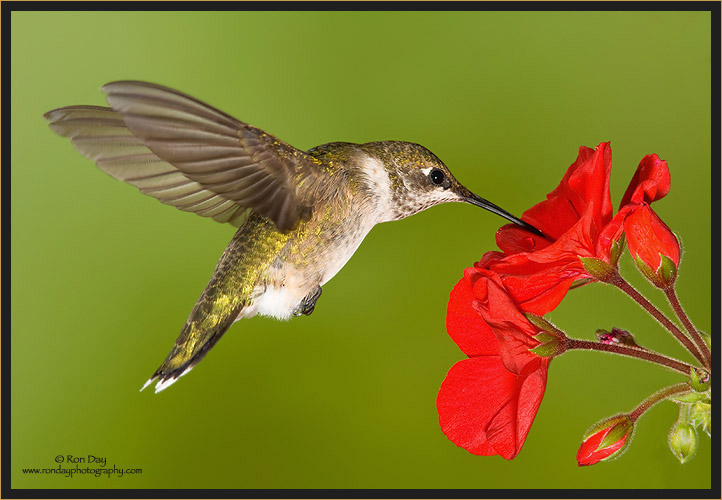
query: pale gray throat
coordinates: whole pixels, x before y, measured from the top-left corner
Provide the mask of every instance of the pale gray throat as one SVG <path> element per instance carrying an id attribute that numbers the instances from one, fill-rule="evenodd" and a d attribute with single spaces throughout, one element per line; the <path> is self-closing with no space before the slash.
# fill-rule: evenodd
<path id="1" fill-rule="evenodd" d="M 371 218 L 375 223 L 379 223 L 394 220 L 398 214 L 397 206 L 395 202 L 398 198 L 397 194 L 392 187 L 392 182 L 389 176 L 387 169 L 382 161 L 368 154 L 364 153 L 361 162 L 361 172 L 368 196 L 372 204 L 372 211 Z"/>

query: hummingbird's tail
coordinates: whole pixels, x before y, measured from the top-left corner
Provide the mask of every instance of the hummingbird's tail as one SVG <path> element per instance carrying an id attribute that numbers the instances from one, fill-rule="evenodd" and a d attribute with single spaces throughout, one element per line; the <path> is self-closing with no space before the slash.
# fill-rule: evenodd
<path id="1" fill-rule="evenodd" d="M 204 292 L 176 341 L 171 351 L 162 364 L 146 382 L 140 390 L 143 391 L 147 386 L 156 381 L 155 392 L 157 393 L 168 387 L 188 372 L 205 357 L 208 352 L 218 341 L 233 323 L 244 305 L 232 310 L 226 317 L 219 321 L 212 317 L 199 318 L 199 309 L 203 309 L 204 297 L 207 293 Z"/>
<path id="2" fill-rule="evenodd" d="M 238 239 L 234 238 L 222 256 L 207 286 L 196 303 L 187 320 L 171 351 L 161 365 L 153 374 L 140 391 L 156 380 L 155 393 L 168 387 L 202 360 L 211 348 L 216 344 L 245 308 L 253 302 L 250 294 L 239 293 L 239 279 L 243 281 L 243 276 L 229 270 L 230 265 L 237 259 L 238 253 L 243 251 L 243 247 L 237 244 Z"/>
<path id="3" fill-rule="evenodd" d="M 161 365 L 153 374 L 141 390 L 156 381 L 155 393 L 165 389 L 200 362 L 207 353 L 220 339 L 238 317 L 249 317 L 255 313 L 254 302 L 259 293 L 258 280 L 289 236 L 275 230 L 274 224 L 266 218 L 253 213 L 246 223 L 236 233 L 221 257 L 205 289 L 196 303 L 171 351 Z"/>

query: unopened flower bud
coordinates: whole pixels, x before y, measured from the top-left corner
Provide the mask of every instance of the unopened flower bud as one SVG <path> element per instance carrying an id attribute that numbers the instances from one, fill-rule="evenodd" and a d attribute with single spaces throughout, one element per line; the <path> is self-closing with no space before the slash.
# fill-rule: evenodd
<path id="1" fill-rule="evenodd" d="M 692 424 L 680 421 L 677 421 L 672 427 L 669 434 L 668 439 L 669 446 L 672 452 L 683 465 L 693 458 L 696 453 L 698 446 L 698 437 L 696 429 Z"/>
<path id="2" fill-rule="evenodd" d="M 599 328 L 596 332 L 597 339 L 600 343 L 609 344 L 625 345 L 635 347 L 640 347 L 635 341 L 632 334 L 624 330 L 614 327 L 611 332 Z"/>
<path id="3" fill-rule="evenodd" d="M 634 425 L 632 421 L 628 415 L 618 415 L 602 421 L 588 429 L 584 436 L 582 444 L 577 453 L 577 461 L 579 466 L 593 465 L 599 462 L 615 458 L 621 454 L 626 448 L 630 441 Z"/>
<path id="4" fill-rule="evenodd" d="M 667 288 L 673 285 L 677 276 L 677 270 L 680 260 L 681 252 L 679 243 L 675 235 L 647 204 L 642 204 L 628 215 L 624 223 L 629 251 L 643 275 L 658 288 Z"/>

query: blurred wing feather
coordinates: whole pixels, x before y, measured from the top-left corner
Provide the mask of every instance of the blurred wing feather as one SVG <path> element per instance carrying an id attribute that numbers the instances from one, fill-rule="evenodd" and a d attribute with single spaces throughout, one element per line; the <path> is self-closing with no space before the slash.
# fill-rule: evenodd
<path id="1" fill-rule="evenodd" d="M 208 189 L 189 178 L 171 164 L 162 160 L 129 131 L 120 114 L 109 108 L 92 106 L 71 106 L 46 113 L 45 117 L 49 120 L 51 129 L 59 135 L 70 138 L 73 145 L 81 154 L 95 162 L 98 167 L 115 178 L 126 182 L 136 187 L 142 192 L 176 208 L 237 226 L 241 225 L 249 212 L 247 208 Z"/>
<path id="2" fill-rule="evenodd" d="M 251 210 L 269 218 L 283 231 L 293 228 L 306 209 L 300 202 L 297 186 L 301 180 L 313 173 L 305 153 L 192 97 L 164 87 L 143 82 L 124 81 L 107 84 L 102 88 L 111 107 L 75 106 L 57 109 L 46 114 L 52 129 L 61 136 L 69 137 L 75 148 L 112 176 L 136 186 L 140 191 L 176 208 L 239 226 Z"/>

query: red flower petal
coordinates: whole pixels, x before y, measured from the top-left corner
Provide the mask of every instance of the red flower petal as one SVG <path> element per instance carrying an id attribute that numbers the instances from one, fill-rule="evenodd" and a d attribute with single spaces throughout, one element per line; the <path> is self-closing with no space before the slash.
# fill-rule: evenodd
<path id="1" fill-rule="evenodd" d="M 609 178 L 611 170 L 611 149 L 608 142 L 599 145 L 595 150 L 585 147 L 580 147 L 577 159 L 568 169 L 558 187 L 548 194 L 546 199 L 524 212 L 522 219 L 535 226 L 554 240 L 557 240 L 574 226 L 585 213 L 592 215 L 594 224 L 597 228 L 602 228 L 612 217 L 612 206 L 609 191 Z M 509 246 L 513 237 L 497 233 L 497 244 L 501 240 L 502 244 Z M 519 247 L 524 247 L 522 242 Z M 528 237 L 528 233 L 523 236 Z"/>
<path id="2" fill-rule="evenodd" d="M 498 342 L 495 335 L 472 305 L 476 298 L 472 291 L 472 280 L 465 277 L 460 280 L 450 293 L 450 298 L 447 308 L 447 332 L 452 339 L 467 356 L 498 356 Z"/>
<path id="3" fill-rule="evenodd" d="M 620 239 L 624 231 L 624 220 L 633 208 L 630 204 L 622 208 L 614 217 L 602 230 L 597 240 L 595 254 L 599 258 L 611 264 L 611 254 L 612 244 Z"/>
<path id="4" fill-rule="evenodd" d="M 520 375 L 522 382 L 519 388 L 519 393 L 517 411 L 517 452 L 521 450 L 539 408 L 545 392 L 549 364 L 552 360 L 549 358 L 538 358 L 538 365 L 530 363 Z"/>
<path id="5" fill-rule="evenodd" d="M 512 459 L 521 449 L 544 394 L 548 361 L 539 359 L 534 365 L 530 364 L 521 375 L 515 375 L 507 371 L 497 357 L 489 356 L 464 360 L 457 363 L 452 367 L 442 385 L 437 398 L 437 406 L 441 428 L 450 440 L 472 453 L 480 455 L 500 455 L 506 459 Z"/>
<path id="6" fill-rule="evenodd" d="M 508 224 L 501 227 L 496 234 L 496 242 L 498 247 L 506 254 L 514 254 L 524 252 L 534 252 L 547 247 L 552 244 L 548 239 L 532 233 L 514 224 Z"/>
<path id="7" fill-rule="evenodd" d="M 661 261 L 660 254 L 669 257 L 678 266 L 680 258 L 680 248 L 677 239 L 669 228 L 647 204 L 637 205 L 625 219 L 624 224 L 628 247 L 633 258 L 639 257 L 655 271 L 659 268 Z"/>
<path id="8" fill-rule="evenodd" d="M 503 283 L 509 293 L 522 310 L 539 315 L 545 314 L 553 310 L 561 301 L 574 281 L 588 277 L 586 272 L 576 256 L 568 254 L 556 254 L 544 251 L 533 254 L 516 254 L 491 264 L 489 268 L 500 275 Z"/>
<path id="9" fill-rule="evenodd" d="M 489 269 L 493 263 L 503 260 L 505 258 L 505 254 L 501 252 L 495 251 L 489 251 L 484 254 L 479 262 L 475 263 L 474 266 L 475 269 Z"/>
<path id="10" fill-rule="evenodd" d="M 646 155 L 641 161 L 621 201 L 620 208 L 630 203 L 651 203 L 664 197 L 669 192 L 671 180 L 669 170 L 666 161 L 662 161 L 655 153 L 651 155 Z"/>
<path id="11" fill-rule="evenodd" d="M 499 354 L 506 369 L 516 374 L 520 374 L 528 363 L 540 359 L 528 350 L 535 347 L 540 343 L 532 337 L 539 333 L 539 329 L 530 324 L 520 311 L 498 279 L 496 275 L 477 280 L 473 289 L 474 294 L 479 300 L 474 303 L 474 307 L 499 340 Z"/>

